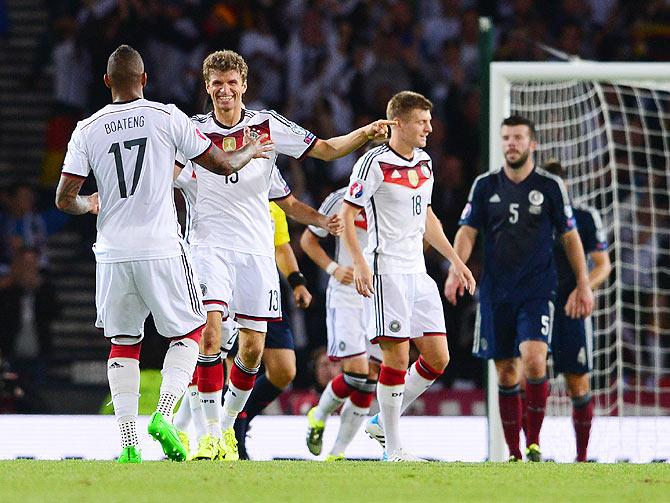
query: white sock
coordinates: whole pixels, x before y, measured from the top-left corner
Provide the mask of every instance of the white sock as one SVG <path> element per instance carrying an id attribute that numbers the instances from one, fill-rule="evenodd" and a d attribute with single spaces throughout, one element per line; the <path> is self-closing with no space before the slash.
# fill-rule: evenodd
<path id="1" fill-rule="evenodd" d="M 224 398 L 224 402 L 222 410 L 221 427 L 222 430 L 226 430 L 234 425 L 234 423 L 238 415 L 243 409 L 251 393 L 253 388 L 248 390 L 241 390 L 231 383 L 230 381 Z"/>
<path id="2" fill-rule="evenodd" d="M 377 384 L 377 397 L 380 408 L 380 417 L 384 425 L 384 429 L 386 440 L 386 449 L 387 453 L 392 453 L 401 447 L 399 425 L 405 384 L 391 386 L 380 383 Z"/>
<path id="3" fill-rule="evenodd" d="M 175 413 L 173 419 L 173 423 L 176 428 L 181 431 L 187 431 L 191 420 L 191 411 L 188 398 L 189 391 L 188 389 L 186 393 L 182 398 L 180 402 L 179 407 Z"/>
<path id="4" fill-rule="evenodd" d="M 340 426 L 336 440 L 331 450 L 331 454 L 337 454 L 344 453 L 347 447 L 351 442 L 358 431 L 363 421 L 369 413 L 370 407 L 359 407 L 353 404 L 350 399 L 346 401 L 340 414 Z"/>
<path id="5" fill-rule="evenodd" d="M 340 406 L 348 399 L 346 398 L 340 398 L 332 390 L 331 382 L 329 382 L 321 395 L 314 414 L 315 418 L 320 421 L 324 421 Z"/>
<path id="6" fill-rule="evenodd" d="M 159 402 L 157 409 L 169 422 L 172 418 L 172 411 L 177 399 L 183 396 L 191 380 L 197 360 L 198 354 L 198 345 L 193 339 L 184 338 L 171 342 L 165 356 L 162 372 L 162 378 Z"/>
<path id="7" fill-rule="evenodd" d="M 211 392 L 199 392 L 201 404 L 201 408 L 205 421 L 206 433 L 215 437 L 220 438 L 221 436 L 220 423 L 221 419 L 220 415 L 221 405 L 222 390 L 219 390 Z"/>
<path id="8" fill-rule="evenodd" d="M 416 361 L 408 370 L 405 381 L 405 389 L 404 391 L 400 415 L 404 414 L 407 408 L 433 384 L 435 380 L 428 380 L 422 377 L 416 370 Z M 382 419 L 380 414 L 379 419 L 380 426 L 384 427 L 383 419 Z"/>
<path id="9" fill-rule="evenodd" d="M 107 368 L 108 378 L 115 415 L 120 427 L 122 447 L 127 447 L 132 445 L 139 446 L 136 430 L 136 423 L 138 412 L 138 405 L 140 382 L 140 376 L 139 361 L 132 358 L 115 357 L 108 360 Z"/>
<path id="10" fill-rule="evenodd" d="M 189 402 L 189 406 L 191 413 L 191 418 L 193 422 L 197 438 L 199 439 L 207 433 L 206 422 L 199 393 L 196 385 L 188 386 L 187 394 Z"/>

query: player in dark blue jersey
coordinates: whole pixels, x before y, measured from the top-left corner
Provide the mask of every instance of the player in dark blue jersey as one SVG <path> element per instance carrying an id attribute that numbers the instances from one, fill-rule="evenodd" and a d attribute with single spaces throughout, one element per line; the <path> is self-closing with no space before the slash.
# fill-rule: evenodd
<path id="1" fill-rule="evenodd" d="M 539 437 L 548 393 L 546 361 L 553 317 L 557 277 L 553 256 L 554 235 L 560 236 L 577 279 L 577 287 L 566 303 L 567 314 L 572 317 L 589 316 L 593 306 L 593 297 L 588 278 L 584 254 L 569 199 L 560 178 L 535 168 L 532 155 L 536 148 L 534 123 L 524 117 L 512 116 L 502 121 L 501 140 L 505 162 L 502 168 L 478 177 L 473 184 L 453 245 L 464 262 L 470 257 L 479 231 L 484 233 L 484 271 L 480 288 L 480 300 L 473 352 L 480 357 L 495 360 L 498 378 L 500 413 L 511 460 L 520 460 L 519 435 L 521 424 L 521 403 L 519 391 L 522 369 L 525 375 L 528 407 L 527 424 L 528 431 L 526 455 L 529 460 L 540 461 Z M 445 287 L 445 296 L 454 305 L 463 291 L 450 271 Z"/>
<path id="2" fill-rule="evenodd" d="M 564 307 L 570 295 L 576 287 L 576 281 L 567 258 L 561 246 L 555 246 L 554 256 L 558 273 L 558 285 L 555 316 L 551 344 L 552 356 L 555 371 L 563 373 L 573 405 L 573 424 L 575 431 L 577 456 L 576 461 L 581 462 L 587 461 L 587 451 L 593 414 L 593 404 L 590 392 L 590 379 L 589 373 L 592 367 L 591 319 L 573 319 L 565 315 Z M 574 215 L 585 252 L 591 261 L 592 267 L 589 273 L 589 282 L 592 289 L 599 287 L 608 277 L 611 269 L 608 247 L 600 216 L 595 208 L 584 208 L 574 207 Z M 553 161 L 544 165 L 545 170 L 564 179 L 564 170 L 559 162 Z"/>

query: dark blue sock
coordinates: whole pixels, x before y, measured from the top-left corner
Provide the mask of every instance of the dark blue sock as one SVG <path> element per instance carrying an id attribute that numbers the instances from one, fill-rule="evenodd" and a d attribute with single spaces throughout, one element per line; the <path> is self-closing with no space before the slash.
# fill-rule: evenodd
<path id="1" fill-rule="evenodd" d="M 268 380 L 264 372 L 263 374 L 256 379 L 253 389 L 244 410 L 247 416 L 247 422 L 250 422 L 254 417 L 260 413 L 281 394 L 283 390 L 276 387 Z"/>

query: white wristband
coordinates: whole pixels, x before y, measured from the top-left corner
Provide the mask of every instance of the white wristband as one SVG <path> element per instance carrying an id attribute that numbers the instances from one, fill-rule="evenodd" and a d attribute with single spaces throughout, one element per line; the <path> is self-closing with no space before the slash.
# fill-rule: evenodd
<path id="1" fill-rule="evenodd" d="M 332 276 L 339 266 L 339 265 L 337 262 L 333 261 L 331 261 L 325 269 L 328 274 Z"/>

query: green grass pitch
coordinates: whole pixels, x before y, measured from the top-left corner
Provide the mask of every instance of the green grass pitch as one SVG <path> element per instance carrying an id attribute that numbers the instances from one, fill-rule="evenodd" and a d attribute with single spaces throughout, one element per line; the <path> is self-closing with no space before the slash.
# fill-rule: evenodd
<path id="1" fill-rule="evenodd" d="M 221 462 L 146 462 L 140 465 L 119 465 L 113 462 L 16 460 L 0 462 L 0 502 L 58 501 L 125 502 L 156 501 L 200 502 L 214 497 L 214 501 L 279 502 L 373 502 L 504 501 L 633 502 L 670 501 L 670 464 L 595 464 L 461 463 L 391 464 L 376 462 L 348 462 L 335 463 L 286 461 L 225 463 Z"/>

